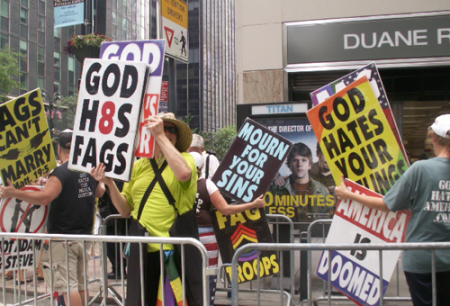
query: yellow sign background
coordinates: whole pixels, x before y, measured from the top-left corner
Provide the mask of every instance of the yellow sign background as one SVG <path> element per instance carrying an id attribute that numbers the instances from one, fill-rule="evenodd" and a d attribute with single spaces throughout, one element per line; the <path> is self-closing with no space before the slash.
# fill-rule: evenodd
<path id="1" fill-rule="evenodd" d="M 7 177 L 13 183 L 16 188 L 21 188 L 37 179 L 56 167 L 56 160 L 41 94 L 40 90 L 36 89 L 17 98 L 0 105 L 0 150 L 0 174 L 5 185 Z"/>
<path id="2" fill-rule="evenodd" d="M 326 158 L 335 181 L 340 182 L 342 175 L 380 194 L 385 194 L 406 170 L 408 166 L 404 156 L 398 144 L 381 107 L 368 80 L 364 77 L 348 86 L 311 110 L 307 114 L 319 141 L 322 150 Z"/>
<path id="3" fill-rule="evenodd" d="M 163 17 L 167 18 L 172 21 L 186 29 L 188 28 L 188 6 L 186 1 L 180 0 L 162 0 L 161 3 L 161 13 Z"/>

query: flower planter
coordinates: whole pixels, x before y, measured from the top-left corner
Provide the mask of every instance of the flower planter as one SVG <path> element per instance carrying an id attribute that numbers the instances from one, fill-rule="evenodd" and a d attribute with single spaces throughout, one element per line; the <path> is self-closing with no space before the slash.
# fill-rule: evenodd
<path id="1" fill-rule="evenodd" d="M 75 49 L 73 52 L 77 60 L 81 62 L 82 65 L 83 63 L 85 58 L 99 58 L 100 54 L 100 49 L 99 47 L 89 46 L 85 46 L 79 49 Z"/>

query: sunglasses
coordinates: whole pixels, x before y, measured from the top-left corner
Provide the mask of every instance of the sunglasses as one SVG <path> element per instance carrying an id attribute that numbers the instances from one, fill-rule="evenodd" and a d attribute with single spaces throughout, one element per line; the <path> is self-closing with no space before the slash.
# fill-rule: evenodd
<path id="1" fill-rule="evenodd" d="M 164 126 L 164 131 L 168 131 L 171 134 L 177 134 L 178 132 L 177 128 L 176 127 L 168 126 Z"/>

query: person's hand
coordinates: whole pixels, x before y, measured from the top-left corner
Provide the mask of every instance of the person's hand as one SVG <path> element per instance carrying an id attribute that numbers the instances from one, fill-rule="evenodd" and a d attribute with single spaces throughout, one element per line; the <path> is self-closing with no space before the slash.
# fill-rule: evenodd
<path id="1" fill-rule="evenodd" d="M 265 203 L 264 198 L 264 194 L 262 194 L 262 195 L 258 197 L 258 198 L 253 201 L 254 207 L 255 208 L 264 208 L 266 204 Z"/>
<path id="2" fill-rule="evenodd" d="M 7 179 L 6 184 L 2 186 L 0 186 L 0 198 L 14 198 L 14 193 L 16 190 L 14 186 L 9 179 Z"/>
<path id="3" fill-rule="evenodd" d="M 289 176 L 283 177 L 281 176 L 277 178 L 274 182 L 275 185 L 279 187 L 283 187 L 286 183 L 286 178 Z"/>
<path id="4" fill-rule="evenodd" d="M 162 119 L 157 115 L 155 115 L 145 120 L 146 122 L 145 126 L 149 129 L 151 133 L 155 138 L 165 135 L 164 130 L 164 124 Z"/>
<path id="5" fill-rule="evenodd" d="M 109 183 L 113 182 L 113 179 L 111 178 L 106 177 L 105 172 L 106 166 L 102 163 L 101 163 L 96 167 L 92 168 L 90 173 L 93 178 L 98 181 L 105 184 L 106 186 Z"/>
<path id="6" fill-rule="evenodd" d="M 343 200 L 348 199 L 348 193 L 350 193 L 350 192 L 345 184 L 345 178 L 343 175 L 341 178 L 341 185 L 337 187 L 336 188 L 335 190 L 337 198 Z"/>

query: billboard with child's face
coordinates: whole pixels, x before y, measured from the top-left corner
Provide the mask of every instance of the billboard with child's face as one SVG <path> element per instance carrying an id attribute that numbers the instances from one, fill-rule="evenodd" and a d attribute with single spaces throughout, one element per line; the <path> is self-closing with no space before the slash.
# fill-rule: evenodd
<path id="1" fill-rule="evenodd" d="M 265 196 L 266 206 L 266 213 L 271 214 L 281 214 L 286 216 L 297 222 L 311 222 L 317 219 L 332 218 L 335 209 L 334 193 L 335 183 L 328 166 L 321 152 L 317 150 L 317 139 L 307 118 L 287 118 L 275 119 L 258 119 L 258 122 L 267 127 L 268 129 L 293 142 L 294 146 L 282 167 L 278 171 L 272 184 Z"/>

